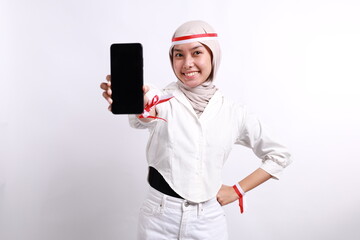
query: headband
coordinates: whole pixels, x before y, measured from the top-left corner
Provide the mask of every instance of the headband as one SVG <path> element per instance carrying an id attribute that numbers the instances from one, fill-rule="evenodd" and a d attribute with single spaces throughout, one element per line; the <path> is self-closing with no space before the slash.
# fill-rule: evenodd
<path id="1" fill-rule="evenodd" d="M 193 42 L 211 40 L 216 40 L 217 38 L 217 34 L 215 33 L 207 33 L 205 34 L 200 34 L 190 35 L 186 36 L 176 37 L 172 39 L 172 46 L 180 44 L 188 43 Z"/>

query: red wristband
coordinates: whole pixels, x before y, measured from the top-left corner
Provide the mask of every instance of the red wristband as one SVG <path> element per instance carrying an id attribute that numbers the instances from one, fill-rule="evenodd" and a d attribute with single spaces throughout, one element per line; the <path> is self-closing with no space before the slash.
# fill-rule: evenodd
<path id="1" fill-rule="evenodd" d="M 240 191 L 236 185 L 233 185 L 233 187 L 235 191 L 239 197 L 239 201 L 240 213 L 243 213 L 244 211 L 243 196 L 243 195 Z"/>

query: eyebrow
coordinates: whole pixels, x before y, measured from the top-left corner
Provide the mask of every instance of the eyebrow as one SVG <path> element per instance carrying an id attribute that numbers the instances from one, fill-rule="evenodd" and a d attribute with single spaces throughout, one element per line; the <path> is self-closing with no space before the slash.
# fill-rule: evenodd
<path id="1" fill-rule="evenodd" d="M 201 45 L 197 45 L 195 46 L 189 50 L 194 50 L 198 48 L 202 48 L 205 46 Z M 175 48 L 172 50 L 178 52 L 183 52 L 183 50 Z"/>

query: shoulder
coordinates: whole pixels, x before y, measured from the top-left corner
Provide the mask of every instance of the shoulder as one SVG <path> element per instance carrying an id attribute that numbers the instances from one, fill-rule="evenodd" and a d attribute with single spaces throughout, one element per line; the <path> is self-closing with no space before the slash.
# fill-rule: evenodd
<path id="1" fill-rule="evenodd" d="M 235 112 L 239 112 L 243 113 L 247 111 L 247 107 L 243 104 L 237 101 L 230 97 L 226 96 L 219 90 L 216 92 L 216 96 L 217 94 L 220 99 L 221 97 L 224 106 L 229 108 Z"/>
<path id="2" fill-rule="evenodd" d="M 177 82 L 172 82 L 166 86 L 162 88 L 159 87 L 154 84 L 150 83 L 148 83 L 144 84 L 150 87 L 150 91 L 153 91 L 159 93 L 166 92 L 170 92 L 175 90 L 179 88 L 178 87 L 176 83 Z"/>
<path id="3" fill-rule="evenodd" d="M 148 92 L 146 94 L 147 97 L 151 99 L 156 95 L 160 96 L 165 95 L 169 93 L 170 93 L 176 89 L 176 87 L 177 87 L 175 82 L 173 82 L 166 86 L 167 87 L 161 88 L 159 87 L 154 84 L 150 83 L 146 83 L 145 85 L 146 85 L 150 88 Z"/>
<path id="4" fill-rule="evenodd" d="M 169 84 L 164 88 L 163 89 L 164 92 L 173 92 L 179 89 L 179 88 L 176 82 L 172 82 Z"/>

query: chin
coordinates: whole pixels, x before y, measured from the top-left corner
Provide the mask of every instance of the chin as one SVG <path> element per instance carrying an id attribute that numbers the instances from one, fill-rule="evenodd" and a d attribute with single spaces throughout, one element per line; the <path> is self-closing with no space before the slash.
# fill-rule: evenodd
<path id="1" fill-rule="evenodd" d="M 202 82 L 192 81 L 188 82 L 190 81 L 182 81 L 184 84 L 185 85 L 192 88 L 196 87 L 202 84 L 200 83 Z"/>
<path id="2" fill-rule="evenodd" d="M 181 79 L 180 77 L 180 81 L 185 85 L 192 88 L 196 87 L 202 84 L 202 83 L 205 82 L 200 79 L 188 80 L 190 79 Z"/>

